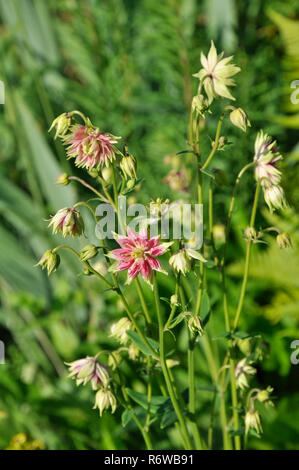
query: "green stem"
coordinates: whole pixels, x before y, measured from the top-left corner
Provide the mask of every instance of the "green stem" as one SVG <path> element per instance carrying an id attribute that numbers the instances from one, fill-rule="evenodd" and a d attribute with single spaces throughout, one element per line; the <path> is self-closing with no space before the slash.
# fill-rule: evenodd
<path id="1" fill-rule="evenodd" d="M 151 324 L 151 319 L 149 311 L 145 301 L 144 294 L 139 280 L 137 276 L 135 279 L 136 287 L 137 285 L 137 290 L 140 300 L 145 317 L 148 324 Z"/>
<path id="2" fill-rule="evenodd" d="M 111 202 L 107 199 L 98 191 L 93 187 L 87 183 L 82 179 L 76 176 L 69 176 L 68 179 L 71 180 L 77 181 L 81 184 L 89 189 L 104 201 L 104 202 L 108 203 Z"/>
<path id="3" fill-rule="evenodd" d="M 75 208 L 81 206 L 85 206 L 89 209 L 93 216 L 96 223 L 97 223 L 97 218 L 95 214 L 95 212 L 91 206 L 87 203 L 83 201 L 81 201 L 77 203 L 73 206 L 74 210 Z"/>
<path id="4" fill-rule="evenodd" d="M 176 304 L 175 302 L 172 306 L 170 314 L 164 328 L 165 330 L 168 328 L 172 321 L 176 311 Z M 175 288 L 175 296 L 178 296 L 179 292 L 179 273 L 178 275 Z"/>
<path id="5" fill-rule="evenodd" d="M 219 120 L 217 127 L 215 139 L 214 144 L 210 153 L 208 156 L 207 160 L 206 160 L 201 169 L 201 170 L 205 170 L 211 161 L 218 148 L 219 138 L 220 140 L 220 135 L 222 124 L 224 117 L 226 111 L 232 108 L 229 106 L 225 108 L 220 117 Z"/>
<path id="6" fill-rule="evenodd" d="M 160 302 L 158 288 L 157 283 L 156 276 L 154 273 L 153 280 L 154 295 L 159 327 L 159 336 L 160 354 L 160 358 L 161 366 L 164 377 L 170 398 L 177 416 L 179 422 L 186 442 L 187 446 L 186 450 L 191 450 L 192 446 L 184 417 L 176 397 L 170 378 L 166 363 L 164 345 L 164 335 L 163 320 L 160 308 Z"/>

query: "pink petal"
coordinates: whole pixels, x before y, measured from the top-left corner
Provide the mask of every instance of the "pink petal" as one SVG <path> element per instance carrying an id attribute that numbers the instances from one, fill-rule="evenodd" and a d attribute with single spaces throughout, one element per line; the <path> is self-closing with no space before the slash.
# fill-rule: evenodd
<path id="1" fill-rule="evenodd" d="M 149 263 L 146 260 L 142 262 L 141 267 L 141 273 L 144 278 L 148 279 L 150 277 L 151 273 L 151 267 Z"/>
<path id="2" fill-rule="evenodd" d="M 121 249 L 116 249 L 111 252 L 111 257 L 112 255 L 114 259 L 121 260 L 127 260 L 127 258 L 131 256 L 131 251 L 125 248 L 119 248 Z"/>
<path id="3" fill-rule="evenodd" d="M 160 270 L 161 266 L 160 261 L 155 258 L 153 258 L 149 256 L 147 259 L 148 262 L 151 268 L 155 270 Z"/>
<path id="4" fill-rule="evenodd" d="M 149 251 L 149 254 L 152 256 L 158 256 L 164 254 L 165 250 L 165 248 L 163 246 L 159 245 L 155 247 Z"/>
<path id="5" fill-rule="evenodd" d="M 117 269 L 120 271 L 129 270 L 127 269 L 131 270 L 130 269 L 134 263 L 134 261 L 132 260 L 128 261 L 120 261 L 117 266 Z"/>
<path id="6" fill-rule="evenodd" d="M 138 274 L 139 273 L 141 268 L 139 260 L 135 260 L 135 261 L 132 265 L 128 271 L 128 276 L 130 279 L 131 280 L 135 278 Z"/>

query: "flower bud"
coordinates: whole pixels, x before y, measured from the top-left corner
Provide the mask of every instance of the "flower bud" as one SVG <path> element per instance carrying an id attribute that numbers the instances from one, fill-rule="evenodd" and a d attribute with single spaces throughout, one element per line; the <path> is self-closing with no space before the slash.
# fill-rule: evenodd
<path id="1" fill-rule="evenodd" d="M 121 362 L 122 361 L 122 357 L 120 353 L 118 351 L 114 351 L 110 353 L 108 359 L 108 363 L 109 367 L 113 370 L 115 370 Z"/>
<path id="2" fill-rule="evenodd" d="M 60 257 L 57 253 L 52 251 L 53 250 L 47 250 L 43 255 L 39 261 L 35 266 L 41 265 L 42 269 L 43 269 L 47 268 L 48 276 L 53 272 L 55 272 L 59 266 L 60 262 Z"/>
<path id="3" fill-rule="evenodd" d="M 250 241 L 254 242 L 257 238 L 257 233 L 254 227 L 247 227 L 244 231 L 244 239 L 245 237 L 246 241 Z"/>
<path id="4" fill-rule="evenodd" d="M 280 233 L 279 235 L 278 233 L 276 240 L 279 247 L 280 248 L 290 248 L 292 247 L 292 243 L 290 238 L 288 234 L 286 233 Z"/>
<path id="5" fill-rule="evenodd" d="M 274 406 L 274 404 L 272 400 L 270 398 L 271 393 L 273 392 L 273 388 L 270 386 L 268 386 L 267 389 L 259 391 L 256 397 L 258 400 L 259 401 L 267 406 Z"/>
<path id="6" fill-rule="evenodd" d="M 69 184 L 70 183 L 69 176 L 68 177 L 67 173 L 64 173 L 59 175 L 56 181 L 56 184 L 63 186 L 65 186 Z"/>
<path id="7" fill-rule="evenodd" d="M 248 387 L 248 382 L 247 377 L 256 373 L 256 369 L 250 365 L 254 362 L 246 359 L 248 358 L 245 358 L 238 362 L 235 369 L 235 374 L 237 387 L 238 387 L 242 390 Z"/>
<path id="8" fill-rule="evenodd" d="M 172 307 L 174 306 L 178 306 L 179 304 L 179 299 L 178 295 L 175 294 L 171 296 L 170 299 L 170 303 Z"/>
<path id="9" fill-rule="evenodd" d="M 285 197 L 284 192 L 281 186 L 277 185 L 272 185 L 270 186 L 265 188 L 264 193 L 265 202 L 266 202 L 269 208 L 270 212 L 272 212 L 276 210 L 277 209 L 281 209 L 285 208 L 287 204 L 286 201 Z"/>
<path id="10" fill-rule="evenodd" d="M 95 245 L 91 244 L 88 244 L 80 250 L 80 257 L 81 261 L 86 261 L 95 257 L 98 253 L 98 249 Z"/>
<path id="11" fill-rule="evenodd" d="M 84 230 L 84 223 L 79 211 L 78 211 L 73 208 L 63 208 L 58 211 L 50 220 L 49 227 L 52 226 L 54 235 L 55 234 L 60 231 L 64 237 L 69 235 L 74 236 L 78 236 L 82 234 Z"/>
<path id="12" fill-rule="evenodd" d="M 226 136 L 221 136 L 218 141 L 217 150 L 220 151 L 226 150 L 225 149 L 226 147 L 232 143 L 230 142 L 229 142 Z M 215 140 L 214 142 L 213 140 L 211 144 L 213 148 L 215 145 Z"/>
<path id="13" fill-rule="evenodd" d="M 64 137 L 65 135 L 68 131 L 71 124 L 71 118 L 69 114 L 70 113 L 64 113 L 60 115 L 53 121 L 49 130 L 49 133 L 54 127 L 56 128 L 56 132 L 54 138 L 55 139 L 58 137 Z"/>
<path id="14" fill-rule="evenodd" d="M 107 389 L 100 389 L 96 394 L 94 407 L 92 408 L 94 409 L 98 408 L 101 416 L 104 410 L 111 408 L 111 412 L 114 413 L 117 407 L 117 403 L 115 395 L 113 394 L 111 390 Z"/>
<path id="15" fill-rule="evenodd" d="M 136 361 L 139 356 L 140 352 L 138 348 L 135 344 L 132 343 L 129 347 L 128 349 L 128 353 L 129 357 L 132 361 Z"/>
<path id="16" fill-rule="evenodd" d="M 94 357 L 87 357 L 65 364 L 69 367 L 70 371 L 69 377 L 70 377 L 76 380 L 76 385 L 78 386 L 82 384 L 85 385 L 90 382 L 93 390 L 97 390 L 100 386 L 107 387 L 110 381 L 110 377 L 107 369 L 105 365 L 99 361 Z"/>
<path id="17" fill-rule="evenodd" d="M 188 327 L 192 334 L 202 336 L 204 332 L 202 324 L 200 317 L 192 315 L 188 321 Z"/>
<path id="18" fill-rule="evenodd" d="M 102 177 L 106 183 L 108 183 L 112 182 L 112 180 L 113 170 L 111 166 L 107 167 L 105 167 L 103 168 L 101 174 L 102 172 Z"/>
<path id="19" fill-rule="evenodd" d="M 110 336 L 114 338 L 122 344 L 126 344 L 129 338 L 128 337 L 126 333 L 129 330 L 133 330 L 134 328 L 133 324 L 132 323 L 127 317 L 122 317 L 119 321 L 115 323 L 111 326 L 110 331 L 111 335 Z"/>
<path id="20" fill-rule="evenodd" d="M 235 108 L 230 114 L 230 119 L 233 125 L 234 125 L 239 128 L 245 132 L 246 132 L 247 128 L 247 126 L 251 128 L 251 124 L 246 114 L 243 110 L 242 108 Z"/>
<path id="21" fill-rule="evenodd" d="M 95 270 L 100 274 L 105 277 L 107 274 L 108 270 L 108 266 L 106 262 L 102 260 L 99 260 L 95 262 L 92 267 L 93 267 L 94 271 Z M 118 310 L 119 312 L 119 307 Z"/>
<path id="22" fill-rule="evenodd" d="M 215 224 L 213 227 L 213 235 L 214 241 L 222 244 L 225 243 L 225 226 L 222 224 Z"/>
<path id="23" fill-rule="evenodd" d="M 134 156 L 132 155 L 126 155 L 121 159 L 120 163 L 120 167 L 126 179 L 132 179 L 136 178 L 136 160 Z"/>
<path id="24" fill-rule="evenodd" d="M 133 189 L 136 183 L 136 180 L 134 179 L 129 179 L 127 182 L 126 186 L 128 190 L 129 190 Z"/>
<path id="25" fill-rule="evenodd" d="M 253 408 L 246 413 L 245 418 L 245 432 L 247 435 L 251 427 L 252 428 L 259 434 L 263 433 L 262 432 L 262 429 L 260 417 L 259 413 Z"/>
<path id="26" fill-rule="evenodd" d="M 192 107 L 193 111 L 197 111 L 202 117 L 204 117 L 206 112 L 210 112 L 209 109 L 209 101 L 201 94 L 194 96 L 192 102 Z"/>

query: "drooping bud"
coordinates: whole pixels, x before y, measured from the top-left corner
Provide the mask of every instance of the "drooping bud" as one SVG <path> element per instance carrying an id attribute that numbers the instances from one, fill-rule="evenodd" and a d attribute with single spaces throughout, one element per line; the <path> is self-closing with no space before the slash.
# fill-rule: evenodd
<path id="1" fill-rule="evenodd" d="M 140 351 L 136 345 L 132 343 L 129 347 L 128 349 L 128 353 L 129 357 L 132 361 L 136 361 L 140 354 Z"/>
<path id="2" fill-rule="evenodd" d="M 121 159 L 120 163 L 120 167 L 126 179 L 132 179 L 136 178 L 136 160 L 134 156 L 132 155 L 126 155 Z"/>
<path id="3" fill-rule="evenodd" d="M 47 250 L 43 255 L 39 261 L 35 266 L 37 266 L 41 265 L 42 269 L 43 269 L 47 268 L 48 276 L 53 272 L 55 272 L 59 266 L 60 262 L 60 257 L 57 253 L 52 251 L 53 250 Z"/>
<path id="4" fill-rule="evenodd" d="M 107 387 L 110 381 L 110 378 L 108 370 L 104 364 L 99 361 L 94 357 L 87 357 L 65 364 L 69 367 L 70 371 L 69 377 L 70 377 L 76 380 L 76 385 L 78 386 L 82 384 L 85 385 L 90 381 L 93 391 L 101 387 Z"/>
<path id="5" fill-rule="evenodd" d="M 273 388 L 270 386 L 268 386 L 267 389 L 259 391 L 256 397 L 258 400 L 259 401 L 267 406 L 274 406 L 274 404 L 272 400 L 270 398 L 272 391 L 273 393 Z"/>
<path id="6" fill-rule="evenodd" d="M 128 337 L 126 332 L 129 330 L 133 330 L 134 329 L 134 325 L 132 323 L 127 317 L 123 317 L 117 322 L 112 325 L 110 329 L 111 337 L 115 338 L 118 341 L 122 344 L 126 344 L 129 338 Z"/>
<path id="7" fill-rule="evenodd" d="M 88 244 L 80 250 L 80 258 L 82 261 L 86 261 L 95 257 L 98 253 L 98 249 L 95 245 L 91 244 Z"/>
<path id="8" fill-rule="evenodd" d="M 257 233 L 254 227 L 247 227 L 244 231 L 244 239 L 245 237 L 246 241 L 250 241 L 253 242 L 257 240 Z"/>
<path id="9" fill-rule="evenodd" d="M 272 185 L 270 186 L 265 188 L 264 193 L 265 202 L 266 202 L 269 208 L 270 212 L 272 212 L 276 210 L 277 209 L 282 209 L 286 207 L 287 205 L 285 197 L 284 192 L 281 186 L 277 185 Z"/>
<path id="10" fill-rule="evenodd" d="M 102 176 L 102 177 L 106 183 L 111 183 L 112 181 L 113 171 L 112 167 L 104 167 L 101 172 Z"/>
<path id="11" fill-rule="evenodd" d="M 188 327 L 192 334 L 202 336 L 204 332 L 203 326 L 201 320 L 199 316 L 192 315 L 188 321 Z"/>
<path id="12" fill-rule="evenodd" d="M 263 433 L 262 432 L 262 429 L 260 417 L 259 413 L 253 408 L 248 411 L 247 412 L 245 416 L 245 432 L 247 435 L 251 427 L 253 429 L 259 434 Z"/>
<path id="13" fill-rule="evenodd" d="M 70 183 L 69 176 L 68 177 L 67 173 L 64 173 L 59 175 L 56 181 L 56 184 L 63 186 L 65 186 L 69 184 Z"/>
<path id="14" fill-rule="evenodd" d="M 225 226 L 222 224 L 215 224 L 213 227 L 213 235 L 214 241 L 222 244 L 225 243 Z"/>
<path id="15" fill-rule="evenodd" d="M 103 411 L 108 409 L 111 408 L 112 415 L 114 413 L 117 407 L 117 403 L 116 398 L 112 391 L 108 389 L 100 389 L 96 394 L 94 407 L 92 408 L 94 409 L 98 408 L 99 410 L 100 416 L 102 416 Z"/>
<path id="16" fill-rule="evenodd" d="M 197 111 L 202 117 L 204 117 L 206 112 L 212 112 L 210 111 L 209 110 L 209 101 L 201 94 L 194 96 L 192 102 L 192 107 L 193 111 Z"/>
<path id="17" fill-rule="evenodd" d="M 78 211 L 73 208 L 63 208 L 58 211 L 50 220 L 49 227 L 52 226 L 54 235 L 55 234 L 60 231 L 64 237 L 69 236 L 67 235 L 74 236 L 79 236 L 83 233 L 84 229 L 84 223 L 79 211 Z"/>
<path id="18" fill-rule="evenodd" d="M 235 369 L 235 374 L 237 387 L 238 387 L 243 390 L 243 389 L 248 387 L 248 377 L 255 374 L 256 373 L 256 369 L 250 365 L 254 362 L 246 359 L 248 358 L 245 358 L 238 362 Z"/>
<path id="19" fill-rule="evenodd" d="M 53 121 L 49 130 L 49 133 L 55 126 L 56 130 L 56 131 L 54 139 L 58 137 L 64 137 L 65 135 L 68 131 L 70 127 L 71 123 L 71 117 L 69 113 L 64 113 L 60 115 Z"/>
<path id="20" fill-rule="evenodd" d="M 110 366 L 112 370 L 115 370 L 121 362 L 122 361 L 122 357 L 120 353 L 118 351 L 114 351 L 110 353 L 108 358 L 108 362 L 109 368 Z"/>
<path id="21" fill-rule="evenodd" d="M 281 233 L 277 235 L 276 240 L 279 247 L 280 248 L 290 248 L 292 247 L 292 243 L 290 238 L 288 234 L 286 233 Z"/>
<path id="22" fill-rule="evenodd" d="M 239 128 L 245 132 L 246 132 L 247 128 L 247 127 L 251 127 L 251 124 L 246 114 L 242 108 L 235 108 L 230 114 L 230 119 L 233 125 L 234 125 Z"/>
<path id="23" fill-rule="evenodd" d="M 173 306 L 178 306 L 179 304 L 179 299 L 178 295 L 175 294 L 171 296 L 170 299 L 170 304 L 173 308 Z"/>

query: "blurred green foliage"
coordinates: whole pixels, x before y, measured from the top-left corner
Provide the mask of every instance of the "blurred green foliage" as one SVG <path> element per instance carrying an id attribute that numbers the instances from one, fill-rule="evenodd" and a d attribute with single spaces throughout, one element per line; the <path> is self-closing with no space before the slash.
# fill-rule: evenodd
<path id="1" fill-rule="evenodd" d="M 260 449 L 298 449 L 298 370 L 290 362 L 290 342 L 299 336 L 298 255 L 299 246 L 297 205 L 299 200 L 298 185 L 298 106 L 290 105 L 291 81 L 299 78 L 298 2 L 278 0 L 239 2 L 232 0 L 165 0 L 85 0 L 0 0 L 0 79 L 5 83 L 5 105 L 0 108 L 0 219 L 0 281 L 1 293 L 0 316 L 0 337 L 6 344 L 6 364 L 0 366 L 0 448 L 7 448 L 14 434 L 23 433 L 44 443 L 47 449 L 108 449 L 143 448 L 143 444 L 133 423 L 122 429 L 120 413 L 112 417 L 107 414 L 100 420 L 97 413 L 91 409 L 93 394 L 87 389 L 78 389 L 66 377 L 64 362 L 114 345 L 107 333 L 110 323 L 119 316 L 119 307 L 112 293 L 102 295 L 103 287 L 90 277 L 78 276 L 80 265 L 65 253 L 60 271 L 49 281 L 42 271 L 32 268 L 44 250 L 59 243 L 60 237 L 51 237 L 44 220 L 59 208 L 71 205 L 83 190 L 72 185 L 62 189 L 53 185 L 57 175 L 70 169 L 61 145 L 46 134 L 53 118 L 64 111 L 80 109 L 104 130 L 122 136 L 137 159 L 140 174 L 145 180 L 140 202 L 161 196 L 170 196 L 168 187 L 160 183 L 169 170 L 163 161 L 163 157 L 186 148 L 188 110 L 196 84 L 190 76 L 200 68 L 200 50 L 208 50 L 210 39 L 214 39 L 218 48 L 235 55 L 235 61 L 242 69 L 235 92 L 238 105 L 246 110 L 253 126 L 248 135 L 242 135 L 228 124 L 223 128 L 231 141 L 239 143 L 215 158 L 215 165 L 227 173 L 229 184 L 233 182 L 238 170 L 251 159 L 256 131 L 262 128 L 277 138 L 282 152 L 287 154 L 284 164 L 286 190 L 291 207 L 284 215 L 267 216 L 271 225 L 278 225 L 292 235 L 294 249 L 289 254 L 278 250 L 272 241 L 252 257 L 250 281 L 242 327 L 246 331 L 261 331 L 270 345 L 270 354 L 257 373 L 261 385 L 272 384 L 277 398 L 276 407 L 264 416 L 264 433 L 261 439 L 250 438 L 249 447 Z M 233 221 L 232 248 L 229 253 L 231 280 L 228 286 L 231 299 L 236 302 L 239 290 L 240 260 L 245 248 L 241 230 L 248 224 L 247 204 L 252 198 L 252 186 L 245 176 Z M 213 327 L 216 333 L 223 332 L 222 313 L 217 304 L 220 294 L 216 272 L 211 297 L 214 306 Z M 199 426 L 207 428 L 211 391 L 200 391 Z M 222 223 L 231 190 L 229 186 L 215 195 L 217 221 Z M 178 442 L 176 433 L 155 428 L 155 440 L 162 449 L 171 442 L 174 449 Z M 198 358 L 198 383 L 204 387 L 210 381 L 204 354 Z M 216 124 L 212 118 L 208 122 L 208 132 L 212 139 Z M 142 391 L 142 378 L 136 378 L 135 389 Z M 165 297 L 170 294 L 172 286 L 165 280 Z M 180 338 L 180 347 L 183 351 L 186 338 Z M 91 220 L 86 232 L 92 237 Z M 206 138 L 204 150 L 209 148 L 211 142 Z M 80 239 L 73 247 L 85 244 Z"/>

